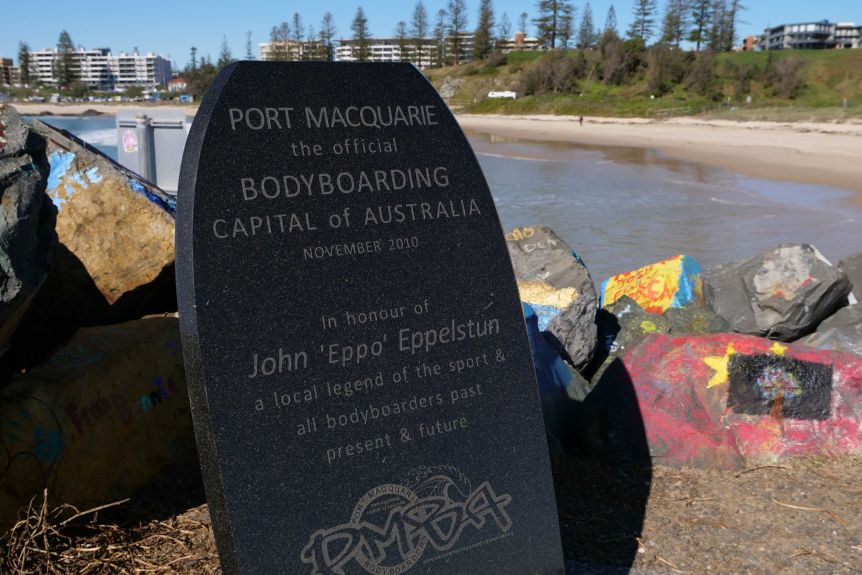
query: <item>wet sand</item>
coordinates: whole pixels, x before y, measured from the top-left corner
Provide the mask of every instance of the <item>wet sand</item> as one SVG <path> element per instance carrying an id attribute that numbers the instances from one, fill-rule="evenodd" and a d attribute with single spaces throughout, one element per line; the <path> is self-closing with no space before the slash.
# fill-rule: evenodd
<path id="1" fill-rule="evenodd" d="M 618 146 L 658 150 L 669 158 L 705 164 L 765 179 L 825 185 L 854 191 L 854 202 L 862 206 L 862 123 L 793 123 L 741 122 L 679 118 L 660 121 L 645 119 L 586 118 L 581 126 L 576 117 L 554 116 L 502 116 L 458 115 L 459 124 L 467 131 L 536 141 L 559 142 L 599 146 Z"/>

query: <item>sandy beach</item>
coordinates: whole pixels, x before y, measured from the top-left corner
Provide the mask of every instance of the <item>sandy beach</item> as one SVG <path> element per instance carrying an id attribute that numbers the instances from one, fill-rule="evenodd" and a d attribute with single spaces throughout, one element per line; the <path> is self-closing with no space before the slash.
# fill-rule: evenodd
<path id="1" fill-rule="evenodd" d="M 857 192 L 856 201 L 862 204 L 862 122 L 833 123 L 815 123 L 807 122 L 785 123 L 753 121 L 745 122 L 691 118 L 677 118 L 664 120 L 587 117 L 581 126 L 577 117 L 535 115 L 531 116 L 477 115 L 457 114 L 458 121 L 465 130 L 527 140 L 565 142 L 582 145 L 635 147 L 659 150 L 670 158 L 702 163 L 766 179 L 835 186 Z M 152 108 L 182 110 L 192 117 L 197 110 L 197 105 L 81 103 L 77 104 L 15 103 L 15 107 L 23 114 L 81 115 L 90 110 L 111 116 L 123 108 Z"/>
<path id="2" fill-rule="evenodd" d="M 856 201 L 862 203 L 862 123 L 794 123 L 740 122 L 691 118 L 678 118 L 666 120 L 599 118 L 585 118 L 582 126 L 576 117 L 544 116 L 487 116 L 461 114 L 457 118 L 465 130 L 527 140 L 568 142 L 581 145 L 620 146 L 655 149 L 674 159 L 697 162 L 767 179 L 827 185 L 857 191 Z"/>

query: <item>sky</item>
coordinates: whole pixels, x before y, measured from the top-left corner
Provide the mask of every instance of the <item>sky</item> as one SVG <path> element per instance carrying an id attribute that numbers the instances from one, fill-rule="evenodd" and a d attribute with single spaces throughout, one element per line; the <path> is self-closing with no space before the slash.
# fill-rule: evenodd
<path id="1" fill-rule="evenodd" d="M 341 0 L 326 2 L 315 0 L 276 1 L 272 0 L 222 3 L 211 0 L 151 0 L 147 1 L 43 0 L 37 3 L 9 0 L 0 12 L 0 57 L 17 59 L 18 43 L 25 40 L 33 50 L 55 46 L 61 31 L 68 30 L 74 43 L 87 48 L 109 48 L 115 53 L 133 50 L 163 54 L 181 69 L 188 61 L 191 46 L 196 46 L 199 54 L 218 59 L 223 38 L 226 38 L 234 57 L 241 58 L 245 55 L 246 33 L 250 31 L 256 57 L 258 43 L 267 41 L 270 29 L 283 21 L 291 22 L 295 11 L 301 15 L 305 25 L 311 24 L 318 31 L 323 14 L 328 11 L 333 14 L 338 37 L 350 38 L 350 25 L 358 5 L 364 8 L 373 37 L 392 36 L 399 19 L 409 23 L 415 1 Z M 743 0 L 749 8 L 741 15 L 740 36 L 760 34 L 768 25 L 821 20 L 862 22 L 862 0 Z M 619 30 L 624 31 L 630 22 L 634 0 L 590 0 L 596 26 L 603 26 L 609 6 L 615 6 Z M 492 0 L 498 20 L 505 11 L 515 30 L 519 13 L 526 12 L 533 18 L 536 13 L 536 0 Z M 470 30 L 476 24 L 479 0 L 466 0 Z M 447 0 L 423 0 L 430 16 L 446 6 Z M 586 0 L 574 0 L 579 20 Z M 663 11 L 665 0 L 658 0 L 659 8 Z"/>

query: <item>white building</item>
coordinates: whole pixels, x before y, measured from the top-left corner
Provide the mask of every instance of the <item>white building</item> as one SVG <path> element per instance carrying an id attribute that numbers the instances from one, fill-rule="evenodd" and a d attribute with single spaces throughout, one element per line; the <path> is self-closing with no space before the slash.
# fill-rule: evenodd
<path id="1" fill-rule="evenodd" d="M 260 59 L 264 61 L 317 61 L 326 60 L 326 48 L 322 41 L 314 40 L 299 42 L 293 40 L 283 41 L 265 42 L 259 44 Z"/>
<path id="2" fill-rule="evenodd" d="M 426 68 L 436 64 L 438 58 L 436 41 L 430 38 L 424 39 L 417 43 L 416 39 L 382 38 L 369 39 L 368 51 L 369 55 L 366 61 L 377 62 L 410 62 L 420 68 Z M 359 47 L 356 40 L 342 39 L 335 51 L 335 61 L 357 61 L 359 57 Z"/>
<path id="3" fill-rule="evenodd" d="M 763 50 L 792 49 L 825 49 L 848 48 L 861 48 L 860 38 L 862 34 L 862 27 L 858 26 L 851 22 L 833 23 L 823 19 L 824 21 L 794 24 L 785 24 L 765 29 L 759 48 Z"/>
<path id="4" fill-rule="evenodd" d="M 540 39 L 533 37 L 526 37 L 524 33 L 519 31 L 515 33 L 514 37 L 510 39 L 498 39 L 495 43 L 495 48 L 505 54 L 514 51 L 532 51 L 541 50 L 545 47 Z"/>
<path id="5" fill-rule="evenodd" d="M 171 64 L 166 58 L 152 53 L 142 54 L 137 53 L 131 54 L 122 53 L 115 56 L 107 49 L 88 49 L 79 48 L 71 53 L 71 70 L 76 79 L 91 88 L 101 90 L 122 90 L 129 86 L 140 86 L 150 88 L 165 86 L 171 77 Z M 57 67 L 60 56 L 55 48 L 31 51 L 30 73 L 32 82 L 52 86 L 58 85 Z"/>

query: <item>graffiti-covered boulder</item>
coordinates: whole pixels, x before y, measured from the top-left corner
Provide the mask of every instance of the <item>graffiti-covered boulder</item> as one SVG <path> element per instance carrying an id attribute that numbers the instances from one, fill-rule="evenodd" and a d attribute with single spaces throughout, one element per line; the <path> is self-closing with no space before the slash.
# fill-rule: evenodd
<path id="1" fill-rule="evenodd" d="M 176 310 L 174 271 L 174 201 L 152 185 L 143 181 L 93 148 L 69 134 L 33 120 L 33 129 L 48 140 L 48 156 L 51 168 L 46 191 L 58 210 L 56 228 L 60 244 L 55 252 L 52 271 L 34 302 L 11 351 L 20 366 L 29 367 L 80 327 L 126 321 L 148 314 Z"/>
<path id="2" fill-rule="evenodd" d="M 797 343 L 811 346 L 820 349 L 848 352 L 862 356 L 862 303 L 857 303 L 840 309 L 820 324 L 815 332 L 798 340 Z"/>
<path id="3" fill-rule="evenodd" d="M 852 354 L 815 350 L 802 345 L 786 344 L 757 337 L 737 334 L 718 334 L 675 337 L 671 334 L 652 334 L 618 358 L 584 402 L 579 424 L 584 446 L 597 455 L 621 457 L 642 457 L 638 450 L 643 442 L 632 442 L 632 437 L 644 437 L 652 460 L 666 465 L 729 468 L 771 463 L 793 456 L 862 454 L 862 358 Z M 623 403 L 616 398 L 633 396 L 636 400 Z"/>
<path id="4" fill-rule="evenodd" d="M 603 282 L 600 290 L 602 307 L 613 303 L 624 296 L 630 297 L 649 313 L 660 314 L 670 308 L 702 304 L 701 267 L 695 259 L 686 255 L 679 255 L 663 261 L 648 265 L 638 269 L 613 276 Z"/>
<path id="5" fill-rule="evenodd" d="M 55 225 L 56 211 L 45 192 L 49 169 L 46 153 L 46 141 L 28 129 L 12 106 L 0 104 L 0 206 L 0 354 L 5 353 L 11 337 L 48 274 L 52 253 L 56 243 Z"/>
<path id="6" fill-rule="evenodd" d="M 556 440 L 563 449 L 568 449 L 572 446 L 576 420 L 580 402 L 585 398 L 589 390 L 589 385 L 580 374 L 565 362 L 555 348 L 545 338 L 538 326 L 538 316 L 529 304 L 524 304 L 524 311 L 535 369 L 541 397 L 546 430 L 549 435 Z"/>
<path id="7" fill-rule="evenodd" d="M 820 322 L 844 304 L 850 291 L 850 283 L 846 275 L 824 258 L 815 247 L 805 244 L 783 244 L 748 259 L 711 268 L 704 273 L 704 293 L 708 306 L 727 321 L 734 332 L 763 336 L 782 341 L 792 341 L 813 331 Z"/>
<path id="8" fill-rule="evenodd" d="M 521 300 L 531 305 L 537 315 L 539 329 L 550 331 L 576 367 L 586 365 L 592 358 L 596 344 L 597 329 L 595 323 L 597 296 L 591 275 L 585 265 L 568 244 L 558 237 L 550 228 L 542 226 L 515 228 L 506 235 L 507 245 L 516 275 Z"/>
<path id="9" fill-rule="evenodd" d="M 862 252 L 839 261 L 838 268 L 846 274 L 852 286 L 852 292 L 858 302 L 862 302 Z"/>
<path id="10" fill-rule="evenodd" d="M 86 328 L 80 331 L 45 362 L 0 391 L 0 470 L 0 533 L 13 522 L 19 507 L 46 488 L 52 504 L 68 503 L 83 509 L 130 495 L 164 471 L 196 464 L 196 454 L 182 359 L 177 317 L 152 317 L 117 325 Z"/>
<path id="11" fill-rule="evenodd" d="M 708 308 L 693 305 L 682 307 L 675 307 L 667 309 L 661 316 L 668 322 L 670 332 L 676 335 L 718 333 L 731 331 L 728 322 Z"/>
<path id="12" fill-rule="evenodd" d="M 614 302 L 601 309 L 597 316 L 598 334 L 598 349 L 595 360 L 589 371 L 592 375 L 591 380 L 593 387 L 598 382 L 604 372 L 616 358 L 626 353 L 628 349 L 637 345 L 648 335 L 655 333 L 668 333 L 671 327 L 665 317 L 646 312 L 635 300 L 627 296 L 622 296 Z"/>

